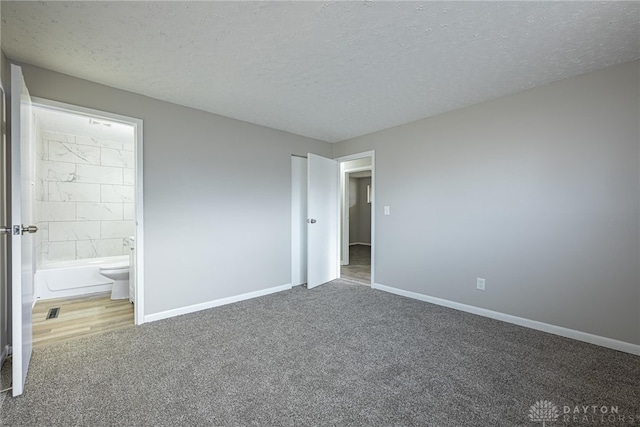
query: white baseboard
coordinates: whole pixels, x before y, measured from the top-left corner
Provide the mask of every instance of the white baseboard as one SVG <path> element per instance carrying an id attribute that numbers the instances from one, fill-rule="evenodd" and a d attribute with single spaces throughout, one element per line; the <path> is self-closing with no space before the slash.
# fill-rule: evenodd
<path id="1" fill-rule="evenodd" d="M 165 311 L 144 316 L 144 322 L 151 322 L 207 309 L 237 302 L 262 296 L 291 289 L 293 285 L 289 284 L 283 285 L 256 291 L 215 300 L 175 309 Z"/>
<path id="2" fill-rule="evenodd" d="M 349 243 L 349 246 L 356 245 L 372 246 L 371 245 L 371 243 L 357 242 L 353 242 L 355 243 Z"/>
<path id="3" fill-rule="evenodd" d="M 456 302 L 396 288 L 376 283 L 374 283 L 372 288 L 418 300 L 486 317 L 549 333 L 585 342 L 640 356 L 640 345 L 630 343 L 575 330 L 524 318 L 490 310 Z"/>

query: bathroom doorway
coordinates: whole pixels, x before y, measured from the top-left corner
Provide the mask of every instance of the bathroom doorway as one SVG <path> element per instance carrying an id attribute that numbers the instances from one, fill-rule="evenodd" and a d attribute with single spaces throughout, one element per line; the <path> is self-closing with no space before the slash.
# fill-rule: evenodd
<path id="1" fill-rule="evenodd" d="M 341 225 L 340 229 L 341 255 L 340 259 L 341 263 L 340 278 L 365 285 L 373 286 L 373 266 L 374 222 L 375 213 L 374 204 L 374 152 L 367 152 L 337 159 L 340 163 L 341 189 Z"/>
<path id="2" fill-rule="evenodd" d="M 35 236 L 35 251 L 36 267 L 34 285 L 33 336 L 34 346 L 81 336 L 86 336 L 143 322 L 143 291 L 142 120 L 41 99 L 34 99 L 33 110 L 34 165 L 35 213 L 38 230 Z M 118 281 L 116 286 L 126 291 L 115 293 L 114 280 L 100 273 L 117 266 L 129 282 Z"/>

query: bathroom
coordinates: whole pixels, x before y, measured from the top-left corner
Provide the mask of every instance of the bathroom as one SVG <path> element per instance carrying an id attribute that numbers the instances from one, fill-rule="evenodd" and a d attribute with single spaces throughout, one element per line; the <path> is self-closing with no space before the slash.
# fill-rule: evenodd
<path id="1" fill-rule="evenodd" d="M 41 104 L 34 104 L 33 109 L 34 206 L 35 221 L 38 231 L 35 236 L 35 250 L 36 268 L 34 284 L 34 345 L 39 342 L 38 329 L 42 322 L 48 331 L 54 323 L 49 320 L 52 305 L 57 307 L 61 319 L 73 309 L 63 307 L 66 303 L 82 301 L 84 312 L 96 311 L 87 305 L 87 301 L 100 305 L 108 303 L 112 310 L 123 311 L 123 306 L 127 304 L 127 323 L 133 324 L 133 309 L 136 293 L 135 279 L 136 191 L 136 146 L 137 134 L 135 124 L 128 123 Z"/>

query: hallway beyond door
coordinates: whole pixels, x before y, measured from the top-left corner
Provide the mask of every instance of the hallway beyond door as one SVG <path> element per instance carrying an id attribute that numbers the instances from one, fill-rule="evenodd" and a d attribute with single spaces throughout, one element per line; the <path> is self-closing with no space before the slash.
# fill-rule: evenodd
<path id="1" fill-rule="evenodd" d="M 371 283 L 371 246 L 365 245 L 357 245 L 349 245 L 349 265 L 345 265 L 341 266 L 341 278 L 347 280 L 360 283 L 369 286 Z"/>

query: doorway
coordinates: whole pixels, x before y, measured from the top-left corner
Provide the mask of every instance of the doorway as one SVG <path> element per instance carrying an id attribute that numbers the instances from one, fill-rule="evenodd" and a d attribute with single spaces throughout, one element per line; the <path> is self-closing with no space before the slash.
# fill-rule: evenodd
<path id="1" fill-rule="evenodd" d="M 374 152 L 368 152 L 337 159 L 340 163 L 341 187 L 341 225 L 340 229 L 341 253 L 341 278 L 354 282 L 366 285 L 372 285 L 373 224 L 374 208 Z"/>
<path id="2" fill-rule="evenodd" d="M 35 266 L 33 324 L 33 347 L 73 338 L 92 335 L 141 323 L 143 306 L 142 257 L 142 124 L 140 120 L 41 99 L 34 99 L 32 113 L 34 148 L 33 159 L 34 171 L 33 176 L 35 219 L 39 231 L 35 236 Z M 119 268 L 129 265 L 128 279 L 118 284 L 100 273 L 100 267 Z M 117 285 L 119 290 L 117 296 L 113 290 Z"/>
<path id="3" fill-rule="evenodd" d="M 326 206 L 323 201 L 325 213 L 323 219 L 318 219 L 318 209 L 310 206 L 308 202 L 318 196 L 310 196 L 317 192 L 309 170 L 309 163 L 314 164 L 318 156 L 308 154 L 309 158 L 292 155 L 292 235 L 292 286 L 308 284 L 308 267 L 319 258 L 325 258 L 328 267 L 332 272 L 328 281 L 341 277 L 356 283 L 372 286 L 374 282 L 375 242 L 375 151 L 370 151 L 333 160 L 323 159 L 323 163 L 332 163 L 332 172 L 323 178 L 324 182 L 331 181 L 327 190 L 331 194 L 328 199 L 335 208 Z M 358 226 L 364 229 L 366 238 L 349 241 L 348 202 L 345 188 L 348 182 L 347 174 L 353 174 L 354 179 L 365 178 L 363 196 L 368 214 L 365 221 L 359 221 Z M 323 231 L 324 236 L 330 243 L 323 249 L 314 247 L 314 243 L 309 237 L 309 229 L 327 221 L 332 224 L 328 232 Z M 352 246 L 353 256 L 349 256 L 350 243 L 367 243 Z M 351 257 L 355 260 L 349 267 Z M 310 252 L 314 249 L 315 256 Z"/>
<path id="4" fill-rule="evenodd" d="M 370 284 L 371 274 L 371 169 L 354 172 L 345 171 L 345 193 L 342 199 L 347 205 L 343 208 L 345 212 L 342 237 L 345 241 L 343 245 L 344 249 L 341 265 L 341 277 L 348 280 Z"/>
<path id="5" fill-rule="evenodd" d="M 10 203 L 10 223 L 0 228 L 9 237 L 7 245 L 11 268 L 9 289 L 10 318 L 10 366 L 12 383 L 11 390 L 14 397 L 23 393 L 33 346 L 33 317 L 38 267 L 35 234 L 40 232 L 40 242 L 48 242 L 73 242 L 75 258 L 82 252 L 90 253 L 93 249 L 97 252 L 102 242 L 92 249 L 92 244 L 106 233 L 113 238 L 122 231 L 112 226 L 103 227 L 102 219 L 86 220 L 87 211 L 100 210 L 95 204 L 112 203 L 103 200 L 103 194 L 111 198 L 122 194 L 114 184 L 101 182 L 102 175 L 96 173 L 95 167 L 112 167 L 121 170 L 122 188 L 126 177 L 134 182 L 127 191 L 130 200 L 120 200 L 124 219 L 124 203 L 133 202 L 133 236 L 137 242 L 127 264 L 109 264 L 104 270 L 94 269 L 93 277 L 100 276 L 112 279 L 113 296 L 120 297 L 129 286 L 127 278 L 133 280 L 133 291 L 126 294 L 134 296 L 134 323 L 144 323 L 144 253 L 142 143 L 142 120 L 76 106 L 31 97 L 19 65 L 11 64 L 10 128 L 11 132 L 8 161 L 9 173 L 2 178 L 10 183 L 2 201 L 4 206 Z M 125 128 L 132 136 L 131 152 L 124 154 L 124 147 L 108 147 L 108 139 L 100 139 L 108 129 Z M 88 133 L 66 133 L 55 129 L 56 125 L 64 124 L 72 115 L 81 116 Z M 47 121 L 43 117 L 37 118 L 33 111 L 35 101 L 36 107 L 57 115 L 59 122 L 34 127 L 34 121 Z M 47 257 L 71 257 L 71 244 L 58 246 L 53 252 L 47 252 Z M 130 159 L 131 167 L 108 164 L 119 158 Z M 87 273 L 86 269 L 71 268 L 69 273 L 83 275 Z M 56 283 L 66 285 L 66 279 L 55 278 L 56 273 L 49 277 Z M 44 209 L 36 203 L 52 202 L 50 209 Z M 60 287 L 45 283 L 50 291 L 59 291 Z M 55 179 L 43 179 L 44 171 Z M 116 179 L 117 173 L 113 172 L 108 179 Z M 60 310 L 53 310 L 51 314 L 53 319 Z M 44 257 L 40 253 L 42 270 Z M 78 203 L 86 203 L 81 210 Z M 40 154 L 40 165 L 35 163 Z M 123 169 L 133 169 L 131 174 Z M 92 135 L 89 128 L 98 133 Z M 38 221 L 43 229 L 35 225 Z"/>

